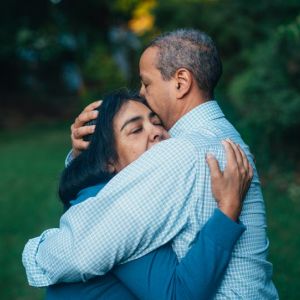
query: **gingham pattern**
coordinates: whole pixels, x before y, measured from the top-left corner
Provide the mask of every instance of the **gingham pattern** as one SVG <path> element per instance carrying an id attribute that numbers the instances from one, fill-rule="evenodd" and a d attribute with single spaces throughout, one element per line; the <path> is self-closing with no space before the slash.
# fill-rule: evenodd
<path id="1" fill-rule="evenodd" d="M 173 248 L 180 260 L 185 255 L 195 237 L 212 213 L 216 205 L 211 192 L 209 170 L 204 158 L 207 152 L 213 152 L 220 162 L 221 167 L 225 165 L 224 152 L 220 141 L 228 137 L 242 146 L 251 160 L 251 154 L 234 127 L 226 120 L 216 101 L 210 101 L 197 107 L 178 121 L 170 131 L 172 138 L 158 144 L 121 172 L 95 197 L 71 208 L 61 219 L 59 229 L 53 229 L 28 242 L 23 253 L 23 263 L 26 269 L 29 283 L 34 286 L 44 286 L 60 281 L 68 281 L 85 280 L 93 276 L 106 273 L 114 264 L 121 263 L 137 258 L 147 253 L 173 239 Z M 272 266 L 266 259 L 268 244 L 266 233 L 265 210 L 258 177 L 256 172 L 252 184 L 245 201 L 241 218 L 247 229 L 236 246 L 223 281 L 214 299 L 277 299 L 278 295 L 271 280 Z"/>

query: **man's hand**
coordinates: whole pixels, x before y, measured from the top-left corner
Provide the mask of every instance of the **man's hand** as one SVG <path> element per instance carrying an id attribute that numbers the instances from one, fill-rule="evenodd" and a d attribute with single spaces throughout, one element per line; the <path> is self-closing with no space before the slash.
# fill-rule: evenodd
<path id="1" fill-rule="evenodd" d="M 95 129 L 95 125 L 87 126 L 85 126 L 85 122 L 86 123 L 97 118 L 98 114 L 98 110 L 94 110 L 101 105 L 102 101 L 100 100 L 92 103 L 87 106 L 79 115 L 75 120 L 75 121 L 71 126 L 71 133 L 72 147 L 73 155 L 74 157 L 78 156 L 81 152 L 87 148 L 89 144 L 89 142 L 83 140 L 84 135 L 85 136 L 93 133 Z"/>
<path id="2" fill-rule="evenodd" d="M 235 221 L 238 219 L 242 208 L 243 200 L 249 188 L 253 175 L 253 169 L 242 149 L 230 140 L 226 140 L 222 142 L 225 148 L 227 162 L 223 173 L 219 167 L 218 162 L 212 154 L 207 154 L 207 160 L 211 173 L 212 191 L 215 198 L 221 211 Z"/>

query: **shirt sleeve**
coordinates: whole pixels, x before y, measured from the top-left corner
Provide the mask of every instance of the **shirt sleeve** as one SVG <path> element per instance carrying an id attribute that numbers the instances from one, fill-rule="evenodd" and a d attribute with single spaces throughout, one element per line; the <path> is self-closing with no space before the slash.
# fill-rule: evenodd
<path id="1" fill-rule="evenodd" d="M 23 263 L 25 267 L 29 284 L 33 286 L 45 286 L 59 282 L 85 281 L 92 277 L 105 274 L 115 265 L 140 257 L 163 245 L 175 237 L 184 227 L 189 217 L 189 202 L 197 201 L 194 189 L 197 172 L 197 152 L 194 146 L 187 141 L 176 139 L 170 139 L 156 145 L 151 149 L 113 178 L 101 192 L 95 197 L 71 208 L 61 218 L 59 228 L 47 231 L 47 236 L 42 235 L 29 241 L 26 245 L 23 252 Z"/>
<path id="2" fill-rule="evenodd" d="M 74 159 L 73 152 L 71 149 L 67 155 L 67 156 L 65 160 L 65 167 L 68 167 L 72 160 Z"/>
<path id="3" fill-rule="evenodd" d="M 235 244 L 245 229 L 245 225 L 236 223 L 223 214 L 220 210 L 216 209 L 214 213 L 199 233 L 193 245 L 184 258 L 179 263 L 170 243 L 138 259 L 125 264 L 119 265 L 112 269 L 112 273 L 139 299 L 157 299 L 166 300 L 173 299 L 188 300 L 211 299 L 216 292 L 230 259 Z"/>

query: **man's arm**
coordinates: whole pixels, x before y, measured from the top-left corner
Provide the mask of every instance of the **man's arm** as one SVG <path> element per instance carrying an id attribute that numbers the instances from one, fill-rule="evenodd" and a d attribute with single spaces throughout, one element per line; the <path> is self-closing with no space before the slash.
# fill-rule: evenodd
<path id="1" fill-rule="evenodd" d="M 190 143 L 173 139 L 156 146 L 139 160 L 127 168 L 112 180 L 104 190 L 95 198 L 74 207 L 62 217 L 59 229 L 48 231 L 46 235 L 29 241 L 25 248 L 23 255 L 23 261 L 27 272 L 29 283 L 36 286 L 44 286 L 60 281 L 70 281 L 85 280 L 93 276 L 104 274 L 114 265 L 143 255 L 171 240 L 185 225 L 189 216 L 190 207 L 188 202 L 196 201 L 197 196 L 193 190 L 197 172 L 196 151 Z M 220 151 L 220 145 L 215 149 Z"/>
<path id="2" fill-rule="evenodd" d="M 61 217 L 60 228 L 51 230 L 28 242 L 23 253 L 23 262 L 26 269 L 29 282 L 32 286 L 45 286 L 61 281 L 77 281 L 86 280 L 94 276 L 104 274 L 111 269 L 114 265 L 146 254 L 171 240 L 185 225 L 189 216 L 189 207 L 188 202 L 196 200 L 192 192 L 197 174 L 196 151 L 190 143 L 173 139 L 169 139 L 155 146 L 113 178 L 107 186 L 93 199 L 73 207 Z"/>
<path id="3" fill-rule="evenodd" d="M 196 237 L 191 249 L 179 263 L 170 243 L 163 246 L 140 258 L 121 265 L 116 266 L 107 274 L 84 283 L 63 283 L 48 288 L 47 299 L 80 299 L 84 297 L 90 299 L 97 299 L 102 296 L 111 299 L 124 299 L 131 298 L 126 287 L 139 299 L 207 299 L 212 297 L 216 290 L 228 264 L 235 243 L 245 229 L 243 225 L 235 222 L 228 217 L 230 216 L 236 219 L 241 209 L 241 197 L 232 197 L 232 190 L 230 194 L 231 198 L 226 199 L 227 188 L 223 185 L 229 181 L 225 177 L 228 173 L 228 168 L 234 166 L 232 159 L 235 152 L 226 151 L 228 163 L 224 172 L 220 172 L 217 162 L 213 157 L 207 158 L 212 173 L 212 189 L 220 207 L 228 216 L 217 209 Z M 90 190 L 79 203 L 94 195 L 94 191 Z M 252 175 L 247 160 L 245 160 L 245 170 L 249 170 L 249 179 Z M 251 180 L 241 181 L 240 188 L 244 190 L 243 184 L 248 184 Z M 242 153 L 237 153 L 236 157 L 243 157 Z M 239 189 L 236 183 L 234 188 L 238 193 Z M 86 293 L 89 289 L 93 293 Z M 229 174 L 232 175 L 232 170 Z"/>

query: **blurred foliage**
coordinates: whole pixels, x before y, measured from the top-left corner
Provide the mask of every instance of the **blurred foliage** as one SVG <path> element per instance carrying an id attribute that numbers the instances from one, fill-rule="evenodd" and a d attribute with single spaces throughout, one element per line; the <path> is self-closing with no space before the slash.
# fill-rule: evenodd
<path id="1" fill-rule="evenodd" d="M 280 157 L 282 153 L 282 142 L 295 158 L 299 154 L 298 139 L 300 103 L 300 2 L 295 0 L 255 0 L 250 3 L 236 0 L 188 0 L 184 2 L 177 0 L 127 0 L 103 1 L 89 0 L 84 2 L 77 0 L 34 0 L 23 2 L 14 0 L 0 3 L 0 38 L 1 42 L 0 55 L 1 71 L 5 75 L 0 83 L 1 102 L 6 106 L 17 107 L 26 112 L 24 97 L 31 100 L 25 103 L 38 112 L 61 111 L 61 98 L 71 96 L 66 107 L 79 107 L 115 88 L 126 85 L 136 88 L 138 84 L 138 60 L 142 46 L 157 33 L 181 27 L 192 27 L 208 32 L 217 42 L 224 64 L 224 75 L 218 87 L 217 98 L 229 113 L 247 140 L 257 152 L 265 151 Z M 141 41 L 134 41 L 134 32 Z M 272 155 L 263 159 L 265 164 Z"/>
<path id="2" fill-rule="evenodd" d="M 130 20 L 135 9 L 143 1 L 125 0 L 111 1 L 107 0 L 97 1 L 40 0 L 22 1 L 13 0 L 0 2 L 0 39 L 1 43 L 0 54 L 1 71 L 4 76 L 0 83 L 1 103 L 9 107 L 23 105 L 23 98 L 19 96 L 29 95 L 32 100 L 31 107 L 39 113 L 45 110 L 45 106 L 58 108 L 61 101 L 59 95 L 72 95 L 75 102 L 80 103 L 79 99 L 85 99 L 90 96 L 95 97 L 97 92 L 99 98 L 101 93 L 115 87 L 128 84 L 128 78 L 121 77 L 118 67 L 118 61 L 114 60 L 113 55 L 116 50 L 110 35 L 113 28 L 123 26 L 126 31 L 128 21 Z M 136 67 L 138 53 L 133 56 L 129 53 L 130 64 Z M 138 49 L 130 49 L 133 53 Z"/>
<path id="3" fill-rule="evenodd" d="M 153 13 L 152 15 L 152 11 L 156 6 L 156 1 L 154 0 L 147 0 L 149 1 L 144 1 L 140 3 L 137 6 L 133 12 L 131 20 L 129 20 L 129 28 L 134 32 L 139 35 L 141 35 L 147 32 L 148 31 L 152 30 L 155 20 Z"/>
<path id="4" fill-rule="evenodd" d="M 126 81 L 118 70 L 117 66 L 112 57 L 111 54 L 106 47 L 102 45 L 98 45 L 92 49 L 89 53 L 84 66 L 82 70 L 88 89 L 87 93 L 90 99 L 94 99 L 99 96 L 99 82 L 104 83 L 105 91 L 109 91 L 120 87 L 120 85 L 126 85 Z"/>
<path id="5" fill-rule="evenodd" d="M 248 58 L 249 66 L 239 73 L 232 81 L 229 87 L 229 95 L 242 118 L 241 122 L 244 128 L 249 128 L 248 135 L 252 144 L 269 146 L 267 151 L 271 151 L 271 147 L 276 146 L 272 151 L 278 152 L 282 152 L 280 145 L 283 141 L 286 134 L 295 133 L 294 140 L 289 140 L 295 148 L 298 144 L 297 137 L 297 132 L 300 128 L 300 87 L 300 14 L 295 21 L 287 25 L 279 26 L 271 36 L 263 42 L 258 45 L 246 54 Z M 266 136 L 269 144 L 265 144 Z"/>

